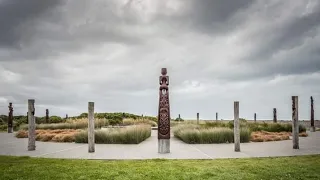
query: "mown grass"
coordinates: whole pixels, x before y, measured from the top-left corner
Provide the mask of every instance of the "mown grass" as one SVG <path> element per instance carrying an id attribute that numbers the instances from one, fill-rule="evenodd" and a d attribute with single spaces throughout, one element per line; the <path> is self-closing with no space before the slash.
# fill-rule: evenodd
<path id="1" fill-rule="evenodd" d="M 159 180 L 174 180 L 178 179 L 199 180 L 215 179 L 228 180 L 258 180 L 288 180 L 297 179 L 316 180 L 320 179 L 320 155 L 313 155 L 311 156 L 283 157 L 273 158 L 257 158 L 235 159 L 205 160 L 165 160 L 161 159 L 147 160 L 112 160 L 108 161 L 100 160 L 77 160 L 55 159 L 39 158 L 0 156 L 0 179 L 10 180 L 17 179 L 25 180 L 24 179 L 40 180 L 47 179 L 58 180 L 87 179 L 102 179 L 125 180 L 142 180 L 146 179 Z"/>
<path id="2" fill-rule="evenodd" d="M 174 128 L 174 136 L 186 143 L 193 144 L 201 144 L 222 143 L 233 143 L 234 141 L 234 133 L 232 129 L 228 128 L 221 127 L 217 128 L 216 127 L 212 128 L 204 128 L 198 125 L 194 125 L 190 124 L 188 125 L 179 125 L 175 127 Z M 240 142 L 244 143 L 245 142 L 249 142 L 250 140 L 251 132 L 249 129 L 245 128 L 241 128 L 240 133 Z"/>
<path id="3" fill-rule="evenodd" d="M 151 129 L 150 125 L 136 125 L 132 126 L 123 128 L 112 128 L 105 130 L 96 130 L 95 133 L 95 143 L 100 144 L 137 144 L 143 141 L 151 136 Z M 75 142 L 78 143 L 88 143 L 88 131 L 85 130 L 75 134 Z"/>

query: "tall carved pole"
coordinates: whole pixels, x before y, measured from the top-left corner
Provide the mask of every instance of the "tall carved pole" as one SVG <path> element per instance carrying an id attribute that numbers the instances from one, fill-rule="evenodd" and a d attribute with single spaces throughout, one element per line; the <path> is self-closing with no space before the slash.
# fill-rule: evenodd
<path id="1" fill-rule="evenodd" d="M 13 133 L 13 109 L 12 104 L 10 101 L 8 108 L 9 108 L 8 121 L 8 128 L 7 126 L 8 133 Z"/>
<path id="2" fill-rule="evenodd" d="M 197 113 L 197 124 L 199 124 L 199 113 Z"/>
<path id="3" fill-rule="evenodd" d="M 273 108 L 273 122 L 276 123 L 277 123 L 277 109 L 275 108 Z"/>
<path id="4" fill-rule="evenodd" d="M 45 123 L 49 123 L 49 110 L 47 108 L 46 111 Z"/>
<path id="5" fill-rule="evenodd" d="M 312 96 L 310 97 L 311 101 L 311 118 L 310 116 L 311 120 L 310 118 L 311 124 L 310 131 L 313 132 L 315 132 L 314 117 L 314 101 Z"/>
<path id="6" fill-rule="evenodd" d="M 293 149 L 299 149 L 299 128 L 298 111 L 298 96 L 292 96 L 292 135 L 293 145 Z"/>
<path id="7" fill-rule="evenodd" d="M 34 118 L 35 113 L 35 109 L 34 105 L 35 101 L 34 99 L 29 99 L 28 102 L 28 151 L 32 151 L 36 149 L 35 142 L 36 135 L 35 128 L 36 128 L 35 121 L 35 116 Z"/>
<path id="8" fill-rule="evenodd" d="M 159 99 L 158 120 L 158 152 L 161 153 L 170 153 L 170 112 L 169 95 L 169 91 L 168 87 L 169 83 L 169 76 L 167 76 L 167 71 L 166 67 L 161 69 L 161 74 L 162 74 L 159 78 L 160 87 L 159 90 Z"/>

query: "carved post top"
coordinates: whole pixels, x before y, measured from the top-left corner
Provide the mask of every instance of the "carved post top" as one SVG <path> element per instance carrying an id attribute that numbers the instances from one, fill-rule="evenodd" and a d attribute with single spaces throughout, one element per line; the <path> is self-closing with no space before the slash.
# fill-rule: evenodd
<path id="1" fill-rule="evenodd" d="M 310 98 L 312 103 L 314 101 L 312 95 Z"/>
<path id="2" fill-rule="evenodd" d="M 13 110 L 12 103 L 10 102 L 8 107 L 11 112 Z"/>
<path id="3" fill-rule="evenodd" d="M 167 75 L 167 68 L 162 68 L 161 70 L 161 74 L 164 76 Z"/>

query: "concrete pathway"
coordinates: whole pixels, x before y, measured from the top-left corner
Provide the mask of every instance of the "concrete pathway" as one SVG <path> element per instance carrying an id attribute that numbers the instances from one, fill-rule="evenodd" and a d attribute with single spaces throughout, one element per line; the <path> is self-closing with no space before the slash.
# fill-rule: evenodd
<path id="1" fill-rule="evenodd" d="M 241 143 L 241 152 L 234 152 L 234 144 L 187 144 L 173 137 L 171 139 L 171 154 L 158 154 L 157 150 L 157 131 L 152 131 L 152 136 L 145 141 L 137 145 L 109 144 L 95 144 L 96 149 L 95 153 L 88 153 L 88 144 L 66 143 L 42 142 L 36 141 L 36 151 L 27 151 L 28 140 L 27 138 L 21 139 L 15 138 L 14 134 L 0 133 L 0 155 L 29 156 L 34 157 L 57 158 L 99 159 L 152 159 L 156 158 L 175 159 L 206 159 L 229 158 L 265 157 L 303 155 L 320 154 L 320 132 L 308 132 L 309 136 L 307 137 L 300 137 L 300 149 L 296 150 L 292 149 L 292 140 L 272 142 Z"/>

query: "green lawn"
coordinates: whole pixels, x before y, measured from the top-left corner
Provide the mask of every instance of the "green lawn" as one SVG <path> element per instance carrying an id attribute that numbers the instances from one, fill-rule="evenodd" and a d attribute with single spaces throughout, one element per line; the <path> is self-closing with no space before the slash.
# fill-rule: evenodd
<path id="1" fill-rule="evenodd" d="M 22 157 L 0 156 L 0 179 L 7 180 L 13 179 L 34 180 L 39 179 L 43 180 L 48 179 L 53 179 L 57 180 L 66 179 L 117 179 L 121 180 L 146 179 L 154 180 L 175 179 L 188 179 L 192 180 L 197 179 L 234 179 L 252 179 L 256 180 L 265 179 L 316 179 L 320 179 L 320 155 L 312 156 L 287 157 L 275 158 L 262 158 L 240 159 L 204 160 L 164 160 L 160 159 L 150 160 L 114 160 L 110 161 L 106 160 L 74 160 L 36 158 Z"/>

